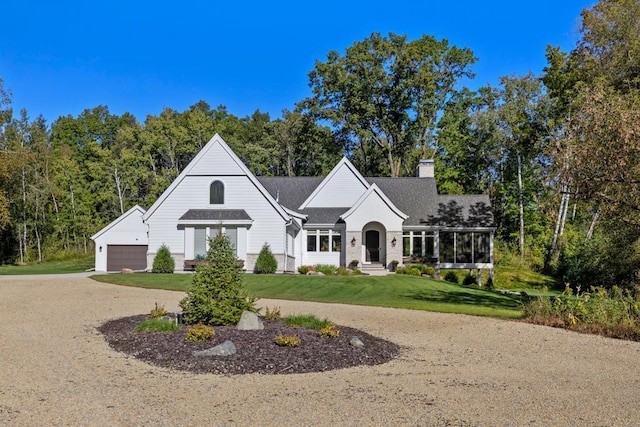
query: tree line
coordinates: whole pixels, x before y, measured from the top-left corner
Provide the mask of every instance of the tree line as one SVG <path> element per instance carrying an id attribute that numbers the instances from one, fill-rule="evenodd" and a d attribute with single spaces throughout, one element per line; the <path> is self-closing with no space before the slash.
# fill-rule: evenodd
<path id="1" fill-rule="evenodd" d="M 541 75 L 503 76 L 497 85 L 471 90 L 465 86 L 473 77 L 474 52 L 426 35 L 414 40 L 395 34 L 374 34 L 340 52 L 332 51 L 309 72 L 310 95 L 275 119 L 259 110 L 247 117 L 236 117 L 223 106 L 213 108 L 201 100 L 182 112 L 167 108 L 141 122 L 129 113 L 114 115 L 104 105 L 86 110 L 77 116 L 61 116 L 49 125 L 40 115 L 32 120 L 26 110 L 14 113 L 8 91 L 0 81 L 0 262 L 41 260 L 64 253 L 91 252 L 89 236 L 134 205 L 150 206 L 215 132 L 220 134 L 255 175 L 292 176 L 324 176 L 344 154 L 367 176 L 409 176 L 421 158 L 434 158 L 440 194 L 484 193 L 491 197 L 498 230 L 498 257 L 510 258 L 548 272 L 573 286 L 636 284 L 640 263 L 640 2 L 636 0 L 603 0 L 582 12 L 578 43 L 569 53 L 551 45 L 547 50 L 547 66 Z"/>

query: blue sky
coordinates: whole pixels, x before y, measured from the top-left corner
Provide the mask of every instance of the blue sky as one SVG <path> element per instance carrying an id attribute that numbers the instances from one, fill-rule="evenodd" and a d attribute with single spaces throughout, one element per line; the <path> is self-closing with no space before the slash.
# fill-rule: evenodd
<path id="1" fill-rule="evenodd" d="M 130 112 L 143 121 L 147 114 L 159 114 L 165 105 L 181 112 L 201 99 L 213 106 L 225 105 L 232 114 L 244 116 L 258 110 L 271 113 L 272 120 L 310 94 L 307 75 L 316 60 L 325 60 L 330 49 L 342 53 L 349 46 L 375 32 L 404 34 L 414 39 L 426 34 L 472 50 L 479 61 L 472 67 L 477 77 L 466 84 L 473 89 L 488 84 L 497 85 L 498 76 L 531 72 L 539 75 L 546 63 L 544 54 L 547 45 L 560 46 L 565 50 L 572 49 L 578 37 L 579 16 L 582 9 L 594 5 L 593 0 L 487 1 L 372 1 L 272 2 L 165 1 L 47 2 L 25 0 L 8 2 L 3 5 L 3 30 L 0 39 L 0 76 L 12 94 L 14 110 L 26 108 L 32 118 L 41 114 L 50 122 L 62 115 L 77 115 L 85 109 L 106 104 L 115 115 Z"/>

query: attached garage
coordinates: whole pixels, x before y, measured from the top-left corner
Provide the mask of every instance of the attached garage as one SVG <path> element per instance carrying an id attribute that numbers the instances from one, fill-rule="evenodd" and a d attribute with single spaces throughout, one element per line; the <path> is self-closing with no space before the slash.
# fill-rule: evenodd
<path id="1" fill-rule="evenodd" d="M 139 206 L 135 206 L 91 237 L 95 244 L 95 271 L 101 271 L 116 272 L 126 268 L 139 271 L 148 269 L 147 260 L 148 244 L 147 225 L 141 220 L 145 210 Z"/>
<path id="2" fill-rule="evenodd" d="M 107 271 L 119 271 L 125 268 L 136 270 L 145 270 L 147 266 L 147 255 L 148 245 L 107 245 Z"/>

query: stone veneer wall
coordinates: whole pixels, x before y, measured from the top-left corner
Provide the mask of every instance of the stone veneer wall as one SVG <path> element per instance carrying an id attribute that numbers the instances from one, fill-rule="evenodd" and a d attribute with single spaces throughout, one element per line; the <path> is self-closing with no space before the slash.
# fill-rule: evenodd
<path id="1" fill-rule="evenodd" d="M 363 266 L 362 265 L 362 247 L 361 249 L 362 241 L 362 231 L 346 231 L 345 254 L 345 262 L 348 267 L 351 262 L 354 259 L 359 261 L 359 267 Z M 355 238 L 356 242 L 355 246 L 350 245 L 353 238 Z"/>
<path id="2" fill-rule="evenodd" d="M 386 236 L 386 263 L 385 267 L 389 268 L 391 261 L 395 260 L 402 264 L 402 248 L 403 242 L 402 231 L 396 232 L 391 232 L 387 231 Z M 396 238 L 396 243 L 395 247 L 391 244 L 394 237 Z"/>
<path id="3" fill-rule="evenodd" d="M 248 272 L 253 273 L 254 269 L 259 253 L 255 253 L 251 254 L 247 254 L 245 261 L 245 270 Z M 274 253 L 273 254 L 277 262 L 277 269 L 276 271 L 280 273 L 284 271 L 284 253 Z M 293 267 L 295 262 L 294 258 L 289 257 L 289 268 L 291 271 L 295 269 Z"/>

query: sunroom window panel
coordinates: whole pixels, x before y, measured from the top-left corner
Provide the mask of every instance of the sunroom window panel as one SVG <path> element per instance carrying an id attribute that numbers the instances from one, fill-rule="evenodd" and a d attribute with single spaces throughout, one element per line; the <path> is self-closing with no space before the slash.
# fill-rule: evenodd
<path id="1" fill-rule="evenodd" d="M 403 256 L 408 257 L 412 255 L 410 242 L 410 235 L 408 234 L 404 234 L 403 237 Z"/>
<path id="2" fill-rule="evenodd" d="M 447 263 L 455 263 L 454 252 L 454 233 L 448 232 L 450 233 L 444 232 L 440 234 L 439 242 L 440 240 L 440 262 Z"/>
<path id="3" fill-rule="evenodd" d="M 427 234 L 429 235 L 425 235 L 424 241 L 425 245 L 424 246 L 424 256 L 430 258 L 434 256 L 434 238 L 432 234 Z"/>
<path id="4" fill-rule="evenodd" d="M 456 263 L 472 263 L 472 233 L 457 233 L 456 242 L 457 246 L 456 255 Z"/>
<path id="5" fill-rule="evenodd" d="M 417 257 L 422 257 L 423 255 L 422 233 L 415 233 L 414 231 L 413 238 L 413 255 Z"/>
<path id="6" fill-rule="evenodd" d="M 486 263 L 490 262 L 489 237 L 489 233 L 474 233 L 474 254 L 476 263 Z"/>

